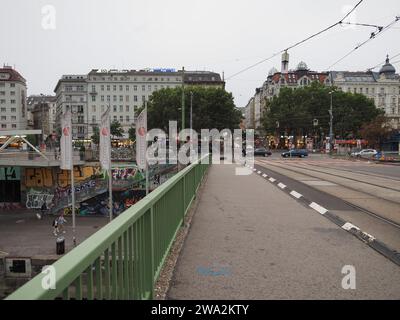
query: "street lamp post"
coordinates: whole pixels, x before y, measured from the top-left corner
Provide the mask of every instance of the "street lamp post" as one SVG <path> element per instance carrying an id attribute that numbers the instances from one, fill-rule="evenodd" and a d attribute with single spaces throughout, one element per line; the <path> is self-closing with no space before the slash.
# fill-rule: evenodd
<path id="1" fill-rule="evenodd" d="M 329 112 L 330 116 L 330 125 L 329 142 L 329 151 L 331 152 L 333 148 L 332 149 L 333 139 L 333 95 L 334 91 L 330 91 L 329 94 L 331 99 L 330 100 L 330 108 Z"/>
<path id="2" fill-rule="evenodd" d="M 192 115 L 193 111 L 193 92 L 190 92 L 191 97 L 190 108 L 190 128 L 192 131 L 193 127 L 193 113 Z"/>

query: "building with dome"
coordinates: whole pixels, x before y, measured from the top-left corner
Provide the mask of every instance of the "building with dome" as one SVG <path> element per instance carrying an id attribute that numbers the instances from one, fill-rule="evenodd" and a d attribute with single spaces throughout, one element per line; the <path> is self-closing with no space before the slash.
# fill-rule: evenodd
<path id="1" fill-rule="evenodd" d="M 357 93 L 362 94 L 369 98 L 374 100 L 376 107 L 385 111 L 386 116 L 394 129 L 400 129 L 400 77 L 395 68 L 390 62 L 389 56 L 387 56 L 385 63 L 377 73 L 370 70 L 363 72 L 335 71 L 330 72 L 330 79 L 333 85 L 337 86 L 341 90 L 345 92 Z"/>

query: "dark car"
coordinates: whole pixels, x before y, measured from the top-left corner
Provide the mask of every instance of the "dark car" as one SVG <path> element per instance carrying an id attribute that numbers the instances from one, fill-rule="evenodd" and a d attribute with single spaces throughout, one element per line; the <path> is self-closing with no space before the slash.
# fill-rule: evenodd
<path id="1" fill-rule="evenodd" d="M 290 157 L 298 157 L 303 158 L 308 156 L 308 152 L 307 150 L 299 149 L 293 149 L 295 150 L 291 150 L 286 152 L 284 152 L 280 155 L 285 158 Z"/>
<path id="2" fill-rule="evenodd" d="M 256 148 L 254 151 L 254 156 L 263 156 L 265 157 L 270 156 L 272 155 L 271 151 L 270 151 L 265 148 Z"/>

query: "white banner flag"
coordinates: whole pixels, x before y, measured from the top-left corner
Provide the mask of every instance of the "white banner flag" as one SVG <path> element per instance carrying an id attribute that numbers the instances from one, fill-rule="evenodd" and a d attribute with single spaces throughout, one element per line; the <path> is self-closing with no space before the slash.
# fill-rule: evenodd
<path id="1" fill-rule="evenodd" d="M 61 120 L 61 126 L 60 153 L 61 163 L 60 168 L 66 170 L 72 170 L 73 167 L 72 136 L 71 113 L 68 111 L 62 115 Z"/>
<path id="2" fill-rule="evenodd" d="M 111 168 L 111 143 L 110 120 L 110 112 L 109 107 L 106 112 L 102 115 L 101 120 L 101 125 L 99 134 L 100 136 L 99 150 L 100 154 L 100 162 L 103 169 L 108 170 Z"/>
<path id="3" fill-rule="evenodd" d="M 147 129 L 147 113 L 145 109 L 137 118 L 136 123 L 136 160 L 137 164 L 140 169 L 146 169 L 147 167 L 146 162 L 146 155 L 147 143 L 146 139 Z"/>

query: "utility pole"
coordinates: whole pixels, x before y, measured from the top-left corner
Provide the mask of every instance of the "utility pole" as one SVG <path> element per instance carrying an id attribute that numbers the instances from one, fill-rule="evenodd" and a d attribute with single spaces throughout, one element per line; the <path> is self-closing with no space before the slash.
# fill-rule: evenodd
<path id="1" fill-rule="evenodd" d="M 182 68 L 182 107 L 181 105 L 182 111 L 182 130 L 186 129 L 185 128 L 185 100 L 184 83 L 184 77 L 185 71 L 183 66 Z"/>
<path id="2" fill-rule="evenodd" d="M 334 91 L 329 92 L 331 100 L 330 104 L 330 108 L 329 112 L 330 116 L 330 123 L 329 146 L 329 150 L 331 154 L 333 147 L 332 149 L 333 139 L 333 95 Z"/>
<path id="3" fill-rule="evenodd" d="M 193 127 L 193 118 L 192 114 L 193 100 L 193 93 L 192 91 L 190 92 L 191 96 L 190 111 L 190 128 L 192 131 Z"/>

